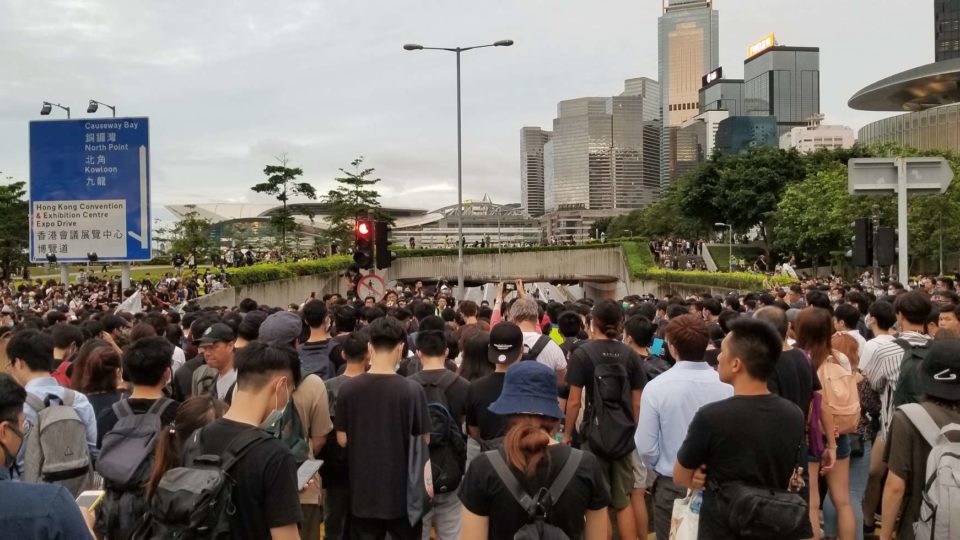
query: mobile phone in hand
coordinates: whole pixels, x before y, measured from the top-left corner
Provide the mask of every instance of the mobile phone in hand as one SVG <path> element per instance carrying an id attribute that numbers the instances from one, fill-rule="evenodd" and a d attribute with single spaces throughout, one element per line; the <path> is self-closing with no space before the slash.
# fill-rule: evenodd
<path id="1" fill-rule="evenodd" d="M 105 490 L 87 490 L 89 491 L 84 491 L 77 497 L 76 502 L 78 507 L 86 509 L 89 511 L 93 511 L 102 501 L 105 495 Z"/>
<path id="2" fill-rule="evenodd" d="M 298 484 L 298 491 L 303 490 L 311 478 L 315 476 L 319 470 L 323 462 L 322 460 L 310 460 L 308 459 L 299 467 L 297 472 Z"/>

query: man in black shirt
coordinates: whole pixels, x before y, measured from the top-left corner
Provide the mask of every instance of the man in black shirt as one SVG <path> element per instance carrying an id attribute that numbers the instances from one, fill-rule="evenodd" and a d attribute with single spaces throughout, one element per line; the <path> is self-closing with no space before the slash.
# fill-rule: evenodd
<path id="1" fill-rule="evenodd" d="M 391 317 L 379 317 L 369 325 L 369 348 L 371 352 L 371 366 L 369 371 L 344 383 L 338 395 L 334 421 L 338 443 L 347 450 L 349 469 L 351 539 L 384 539 L 388 533 L 398 540 L 420 539 L 422 526 L 419 521 L 412 527 L 408 518 L 407 503 L 408 461 L 410 453 L 411 436 L 424 435 L 429 440 L 430 424 L 424 391 L 420 384 L 397 375 L 396 369 L 407 338 L 399 322 Z"/>
<path id="2" fill-rule="evenodd" d="M 280 439 L 270 438 L 254 444 L 233 468 L 231 474 L 237 484 L 233 500 L 237 510 L 230 516 L 230 536 L 235 539 L 300 540 L 298 525 L 302 520 L 298 491 L 297 470 L 294 456 Z M 214 421 L 202 430 L 200 437 L 203 453 L 221 455 L 236 436 L 261 425 L 273 411 L 280 411 L 289 402 L 293 389 L 293 367 L 299 364 L 296 352 L 289 348 L 280 348 L 260 342 L 252 342 L 237 352 L 237 383 L 234 403 L 223 417 Z"/>
<path id="3" fill-rule="evenodd" d="M 422 321 L 420 330 L 417 335 L 417 352 L 422 370 L 408 377 L 422 385 L 430 398 L 430 392 L 437 387 L 437 395 L 442 391 L 443 396 L 436 396 L 443 401 L 459 429 L 462 425 L 465 411 L 466 396 L 469 383 L 446 368 L 445 363 L 448 350 L 443 320 L 435 316 L 430 316 Z M 432 501 L 432 508 L 423 518 L 425 533 L 428 536 L 431 526 L 436 527 L 436 540 L 456 540 L 460 538 L 462 506 L 455 490 L 445 493 L 436 493 Z M 450 448 L 437 448 L 431 450 L 432 457 L 439 452 L 449 452 Z M 431 457 L 435 472 L 441 460 Z M 434 431 L 438 432 L 440 426 L 433 426 Z"/>
<path id="4" fill-rule="evenodd" d="M 503 322 L 491 328 L 488 352 L 488 360 L 495 365 L 495 373 L 470 381 L 466 396 L 466 423 L 469 436 L 467 461 L 468 465 L 486 446 L 484 442 L 503 437 L 506 431 L 504 418 L 488 410 L 489 405 L 499 398 L 507 369 L 521 358 L 523 351 L 523 334 L 519 327 L 512 323 Z"/>
<path id="5" fill-rule="evenodd" d="M 785 312 L 777 307 L 771 306 L 760 309 L 754 314 L 754 318 L 770 323 L 777 331 L 782 341 L 781 352 L 773 372 L 767 380 L 767 385 L 770 391 L 793 402 L 806 414 L 809 408 L 813 393 L 822 389 L 819 380 L 812 365 L 803 351 L 790 346 L 787 341 L 788 320 Z"/>
<path id="6" fill-rule="evenodd" d="M 674 470 L 674 483 L 699 490 L 706 482 L 710 487 L 704 491 L 699 524 L 699 540 L 740 538 L 729 526 L 729 515 L 713 486 L 733 482 L 776 490 L 787 490 L 799 475 L 796 470 L 803 458 L 801 445 L 804 435 L 804 415 L 794 403 L 769 392 L 766 381 L 773 372 L 782 348 L 782 341 L 776 330 L 768 323 L 761 320 L 742 318 L 731 323 L 730 332 L 722 343 L 718 367 L 720 379 L 734 387 L 734 397 L 703 406 L 695 415 L 678 454 Z M 798 529 L 795 534 L 784 536 L 783 540 L 803 537 L 802 530 Z"/>

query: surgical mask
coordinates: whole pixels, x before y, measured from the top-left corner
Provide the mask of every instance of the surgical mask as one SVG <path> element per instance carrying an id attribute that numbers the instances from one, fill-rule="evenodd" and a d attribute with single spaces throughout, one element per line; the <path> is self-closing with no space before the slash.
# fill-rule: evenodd
<path id="1" fill-rule="evenodd" d="M 12 452 L 4 443 L 0 442 L 0 447 L 2 447 L 4 458 L 4 466 L 9 468 L 12 471 L 16 470 L 19 474 L 19 471 L 16 466 L 16 452 Z M 22 444 L 24 437 L 24 433 L 15 427 L 9 422 L 6 428 L 19 437 L 22 446 Z M 17 450 L 19 453 L 19 448 Z"/>
<path id="2" fill-rule="evenodd" d="M 261 425 L 261 428 L 279 438 L 281 435 L 280 431 L 282 427 L 282 420 L 292 399 L 288 390 L 288 398 L 282 407 L 280 408 L 278 396 L 277 396 L 274 409 L 267 417 Z"/>

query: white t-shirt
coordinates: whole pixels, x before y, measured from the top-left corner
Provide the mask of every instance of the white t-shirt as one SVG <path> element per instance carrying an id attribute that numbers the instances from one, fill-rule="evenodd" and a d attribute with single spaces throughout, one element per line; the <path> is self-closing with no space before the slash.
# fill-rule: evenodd
<path id="1" fill-rule="evenodd" d="M 566 369 L 567 364 L 565 355 L 560 347 L 551 338 L 546 346 L 537 358 L 537 361 L 557 371 Z M 525 353 L 534 346 L 538 340 L 543 334 L 535 332 L 523 332 L 524 350 Z"/>
<path id="2" fill-rule="evenodd" d="M 171 375 L 177 371 L 185 362 L 185 354 L 183 350 L 179 346 L 175 346 L 175 349 L 172 356 L 172 360 Z"/>

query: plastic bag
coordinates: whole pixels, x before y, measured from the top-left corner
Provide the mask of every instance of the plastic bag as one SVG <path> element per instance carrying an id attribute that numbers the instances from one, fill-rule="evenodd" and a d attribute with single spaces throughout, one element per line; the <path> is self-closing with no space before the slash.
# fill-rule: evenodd
<path id="1" fill-rule="evenodd" d="M 669 540 L 697 540 L 698 536 L 699 522 L 699 517 L 703 496 L 702 491 L 696 491 L 688 490 L 686 498 L 674 500 Z"/>

